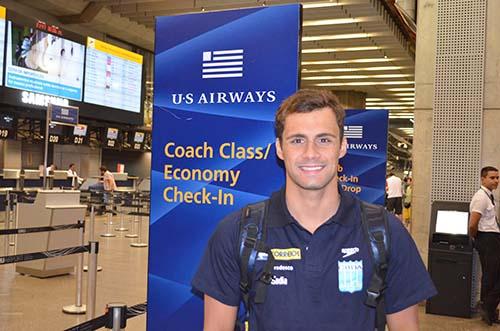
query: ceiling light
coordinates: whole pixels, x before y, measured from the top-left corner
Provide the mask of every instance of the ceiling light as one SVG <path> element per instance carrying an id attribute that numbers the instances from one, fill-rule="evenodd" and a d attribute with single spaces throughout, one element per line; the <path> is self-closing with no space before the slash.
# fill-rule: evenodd
<path id="1" fill-rule="evenodd" d="M 353 33 L 351 34 L 343 34 L 329 35 L 307 36 L 302 37 L 302 41 L 304 42 L 311 41 L 332 40 L 353 39 L 368 38 L 372 36 L 373 36 L 373 34 L 363 33 Z"/>
<path id="2" fill-rule="evenodd" d="M 360 79 L 381 78 L 396 78 L 413 77 L 413 74 L 383 74 L 381 75 L 349 75 L 327 76 L 314 76 L 302 77 L 302 80 L 316 80 L 345 79 L 349 80 L 350 79 Z"/>
<path id="3" fill-rule="evenodd" d="M 394 60 L 398 60 L 395 58 L 390 59 L 388 58 L 360 58 L 362 59 L 341 60 L 334 60 L 312 61 L 303 61 L 302 60 L 301 65 L 319 65 L 340 64 L 361 63 L 368 63 L 385 62 L 389 62 Z"/>
<path id="4" fill-rule="evenodd" d="M 303 21 L 302 25 L 303 27 L 310 26 L 334 25 L 345 24 L 352 24 L 358 22 L 362 21 L 361 20 L 357 18 L 339 18 L 337 19 L 331 19 L 315 20 L 311 20 Z"/>
<path id="5" fill-rule="evenodd" d="M 317 53 L 322 53 L 339 52 L 360 51 L 378 50 L 382 48 L 378 46 L 362 46 L 360 47 L 352 47 L 332 48 L 318 48 L 304 49 L 303 48 L 302 53 L 306 54 Z"/>
<path id="6" fill-rule="evenodd" d="M 385 109 L 394 110 L 412 110 L 415 108 L 411 106 L 367 106 L 366 109 L 381 109 L 381 107 Z"/>
<path id="7" fill-rule="evenodd" d="M 391 94 L 395 96 L 406 97 L 414 97 L 415 95 L 415 93 L 413 92 L 409 93 L 399 93 Z"/>
<path id="8" fill-rule="evenodd" d="M 303 6 L 304 9 L 310 9 L 317 8 L 330 7 L 339 6 L 343 4 L 338 2 L 334 3 L 330 2 L 331 3 L 326 3 L 322 2 L 324 3 L 304 3 Z"/>
<path id="9" fill-rule="evenodd" d="M 365 101 L 367 102 L 378 101 L 382 101 L 386 99 L 381 98 L 366 98 Z"/>
<path id="10" fill-rule="evenodd" d="M 343 67 L 341 68 L 319 69 L 310 69 L 304 68 L 301 72 L 307 73 L 311 73 L 332 72 L 346 72 L 367 71 L 383 71 L 398 70 L 406 68 L 407 67 L 399 66 L 380 66 L 380 67 L 350 68 Z"/>
<path id="11" fill-rule="evenodd" d="M 321 86 L 325 87 L 332 86 L 367 86 L 374 85 L 372 86 L 383 85 L 412 85 L 415 83 L 412 81 L 387 81 L 377 82 L 370 81 L 366 82 L 355 82 L 333 83 L 324 83 L 312 84 L 315 86 Z"/>
<path id="12" fill-rule="evenodd" d="M 386 90 L 389 91 L 400 92 L 409 91 L 413 91 L 416 89 L 413 87 L 411 88 L 390 88 Z"/>
<path id="13" fill-rule="evenodd" d="M 415 104 L 412 102 L 368 102 L 367 101 L 366 106 L 397 106 L 402 105 L 400 106 L 407 105 L 412 106 Z"/>

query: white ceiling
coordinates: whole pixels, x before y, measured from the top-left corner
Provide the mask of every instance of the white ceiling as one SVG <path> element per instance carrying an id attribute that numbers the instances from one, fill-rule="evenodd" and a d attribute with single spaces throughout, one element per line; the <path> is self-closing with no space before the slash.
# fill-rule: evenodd
<path id="1" fill-rule="evenodd" d="M 385 0 L 313 0 L 297 1 L 275 0 L 260 1 L 238 0 L 51 0 L 17 0 L 16 3 L 45 12 L 58 18 L 63 28 L 84 28 L 116 38 L 152 51 L 154 43 L 154 22 L 156 16 L 171 15 L 186 13 L 301 2 L 304 6 L 302 39 L 302 87 L 323 87 L 335 90 L 349 90 L 367 93 L 366 108 L 386 108 L 390 110 L 391 121 L 398 123 L 400 136 L 407 137 L 413 135 L 409 119 L 413 118 L 414 100 L 414 42 L 401 30 L 382 4 Z"/>

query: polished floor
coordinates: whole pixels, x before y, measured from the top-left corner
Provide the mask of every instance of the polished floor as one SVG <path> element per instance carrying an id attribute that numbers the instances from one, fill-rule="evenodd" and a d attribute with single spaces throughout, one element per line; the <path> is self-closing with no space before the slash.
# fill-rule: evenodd
<path id="1" fill-rule="evenodd" d="M 13 264 L 0 266 L 0 331 L 23 330 L 43 331 L 52 330 L 63 330 L 85 321 L 85 315 L 67 315 L 62 312 L 62 307 L 74 303 L 75 297 L 75 278 L 74 274 L 44 279 L 20 275 L 15 272 L 15 268 Z M 130 306 L 146 301 L 147 271 L 147 248 L 131 248 L 130 243 L 134 240 L 123 237 L 127 232 L 115 232 L 117 237 L 109 238 L 97 237 L 100 241 L 99 264 L 103 267 L 103 271 L 98 273 L 97 282 L 97 292 L 96 315 L 100 315 L 104 312 L 105 304 L 112 302 L 123 302 Z M 496 327 L 488 327 L 477 317 L 470 319 L 464 319 L 425 314 L 422 306 L 420 312 L 420 329 L 426 331 L 472 331 L 500 329 L 500 325 Z M 142 315 L 127 321 L 127 331 L 138 331 L 145 330 L 146 316 Z M 106 217 L 96 217 L 96 235 L 104 232 Z M 145 241 L 147 242 L 147 225 L 145 220 L 142 226 Z M 4 238 L 0 238 L 0 255 L 4 255 Z M 84 301 L 86 291 L 84 280 Z M 5 225 L 0 222 L 0 229 Z M 9 254 L 13 254 L 12 247 Z"/>

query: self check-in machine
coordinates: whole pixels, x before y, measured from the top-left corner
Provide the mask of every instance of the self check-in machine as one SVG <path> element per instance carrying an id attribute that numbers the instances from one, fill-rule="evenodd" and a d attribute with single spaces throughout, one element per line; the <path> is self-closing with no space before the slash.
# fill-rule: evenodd
<path id="1" fill-rule="evenodd" d="M 475 304 L 475 295 L 473 295 L 473 287 L 475 276 L 473 265 L 475 265 L 472 243 L 468 235 L 469 211 L 469 203 L 435 201 L 432 205 L 429 245 L 429 253 L 428 264 L 429 272 L 439 293 L 427 301 L 426 308 L 426 313 L 471 318 L 472 308 Z"/>

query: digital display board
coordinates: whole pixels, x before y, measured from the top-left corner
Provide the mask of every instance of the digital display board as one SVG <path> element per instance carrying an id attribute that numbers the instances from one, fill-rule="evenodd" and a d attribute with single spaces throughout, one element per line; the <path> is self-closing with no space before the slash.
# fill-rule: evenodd
<path id="1" fill-rule="evenodd" d="M 137 143 L 142 143 L 144 142 L 144 138 L 145 136 L 144 132 L 135 132 L 134 138 L 134 142 Z"/>
<path id="2" fill-rule="evenodd" d="M 2 85 L 3 81 L 4 52 L 5 38 L 6 15 L 6 8 L 1 6 L 0 7 L 0 86 Z"/>
<path id="3" fill-rule="evenodd" d="M 27 26 L 20 26 L 8 21 L 7 38 L 6 71 L 5 85 L 12 88 L 51 95 L 78 101 L 82 101 L 83 74 L 84 66 L 85 46 L 76 42 Z"/>
<path id="4" fill-rule="evenodd" d="M 107 136 L 106 134 L 107 139 L 116 140 L 118 137 L 118 129 L 114 128 L 108 128 L 107 131 Z"/>
<path id="5" fill-rule="evenodd" d="M 16 120 L 13 116 L 4 114 L 0 114 L 0 139 L 6 139 L 11 137 L 14 133 L 14 128 Z"/>
<path id="6" fill-rule="evenodd" d="M 93 38 L 87 37 L 87 43 L 85 71 L 85 87 L 84 102 L 110 107 L 137 113 L 141 112 L 142 78 L 142 70 L 143 56 L 138 54 Z"/>
<path id="7" fill-rule="evenodd" d="M 87 125 L 81 124 L 77 124 L 79 125 L 74 126 L 73 133 L 74 136 L 86 136 L 87 130 Z"/>

